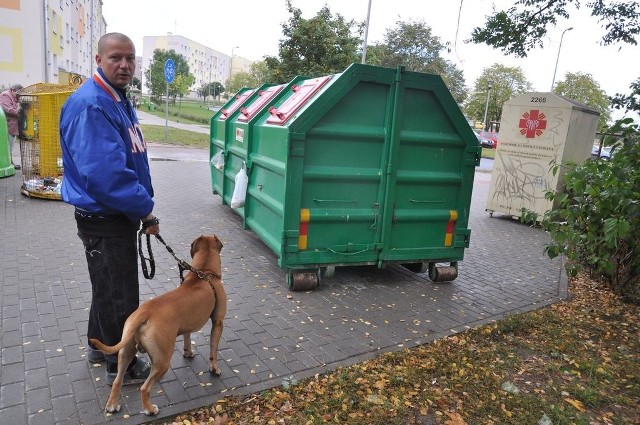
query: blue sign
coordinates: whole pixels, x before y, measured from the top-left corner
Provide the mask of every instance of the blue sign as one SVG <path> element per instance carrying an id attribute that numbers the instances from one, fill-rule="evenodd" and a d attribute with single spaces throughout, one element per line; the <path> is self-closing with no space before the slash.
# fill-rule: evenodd
<path id="1" fill-rule="evenodd" d="M 174 60 L 170 58 L 166 60 L 164 67 L 164 72 L 165 78 L 167 83 L 171 83 L 174 81 L 175 77 L 175 65 Z"/>

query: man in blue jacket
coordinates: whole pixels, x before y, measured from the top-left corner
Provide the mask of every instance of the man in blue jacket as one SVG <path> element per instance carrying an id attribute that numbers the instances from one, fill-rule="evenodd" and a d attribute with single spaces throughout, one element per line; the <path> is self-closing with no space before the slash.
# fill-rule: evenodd
<path id="1" fill-rule="evenodd" d="M 135 69 L 135 47 L 130 38 L 121 33 L 109 33 L 100 38 L 96 57 L 97 69 L 92 78 L 71 95 L 61 110 L 60 130 L 64 175 L 61 191 L 62 199 L 75 207 L 75 216 L 79 237 L 84 245 L 92 288 L 87 337 L 98 339 L 108 345 L 114 345 L 120 341 L 124 324 L 127 318 L 139 305 L 139 291 L 136 234 L 141 225 L 147 234 L 159 234 L 159 221 L 153 214 L 153 191 L 146 148 L 135 110 L 127 98 L 125 88 L 132 80 Z M 87 354 L 90 362 L 106 361 L 106 381 L 111 386 L 117 372 L 117 355 L 105 355 L 88 345 Z M 146 379 L 151 369 L 148 361 L 138 356 L 129 366 L 125 381 L 131 383 Z"/>

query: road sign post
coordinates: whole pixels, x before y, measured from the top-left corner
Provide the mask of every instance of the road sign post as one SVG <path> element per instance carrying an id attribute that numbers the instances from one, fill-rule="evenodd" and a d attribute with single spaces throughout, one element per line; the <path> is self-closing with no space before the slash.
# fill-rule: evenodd
<path id="1" fill-rule="evenodd" d="M 168 58 L 165 63 L 164 68 L 164 72 L 166 83 L 166 90 L 165 113 L 165 141 L 168 141 L 168 112 L 169 90 L 169 84 L 173 83 L 175 76 L 175 64 L 173 59 Z"/>

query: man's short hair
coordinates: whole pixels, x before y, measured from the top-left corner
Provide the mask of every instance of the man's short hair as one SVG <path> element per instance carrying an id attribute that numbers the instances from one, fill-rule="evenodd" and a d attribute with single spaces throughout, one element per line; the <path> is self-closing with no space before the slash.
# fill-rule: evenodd
<path id="1" fill-rule="evenodd" d="M 124 41 L 130 43 L 134 45 L 132 40 L 124 34 L 115 32 L 111 32 L 113 33 L 108 33 L 104 35 L 99 39 L 98 44 L 98 54 L 101 55 L 104 50 L 104 45 L 108 39 L 114 39 L 120 41 Z"/>
<path id="2" fill-rule="evenodd" d="M 15 91 L 15 92 L 19 91 L 23 89 L 23 86 L 20 84 L 14 84 L 10 86 L 10 90 Z"/>

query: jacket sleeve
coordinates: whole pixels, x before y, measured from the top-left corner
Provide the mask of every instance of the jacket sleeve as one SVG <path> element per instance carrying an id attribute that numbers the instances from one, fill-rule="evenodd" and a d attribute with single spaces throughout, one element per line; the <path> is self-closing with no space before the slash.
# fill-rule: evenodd
<path id="1" fill-rule="evenodd" d="M 123 214 L 133 221 L 137 221 L 148 214 L 153 210 L 154 202 L 150 193 L 140 182 L 137 171 L 133 169 L 134 163 L 130 158 L 132 154 L 130 143 L 125 140 L 114 120 L 109 118 L 100 106 L 93 105 L 84 109 L 61 129 L 68 151 L 77 169 L 79 181 L 86 193 L 110 212 Z"/>

